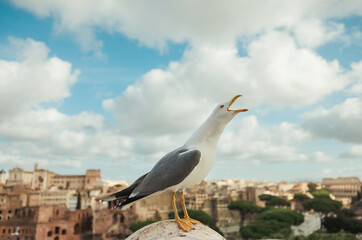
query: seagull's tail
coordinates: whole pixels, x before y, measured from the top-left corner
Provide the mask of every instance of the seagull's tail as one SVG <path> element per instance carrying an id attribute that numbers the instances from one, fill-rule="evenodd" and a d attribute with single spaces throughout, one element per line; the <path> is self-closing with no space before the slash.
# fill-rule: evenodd
<path id="1" fill-rule="evenodd" d="M 99 199 L 100 202 L 109 201 L 120 200 L 120 204 L 119 202 L 114 208 L 120 207 L 121 206 L 123 202 L 127 202 L 127 198 L 130 196 L 133 191 L 144 179 L 147 175 L 149 173 L 147 173 L 145 174 L 139 178 L 132 184 L 127 188 L 115 193 L 109 195 L 105 197 Z"/>

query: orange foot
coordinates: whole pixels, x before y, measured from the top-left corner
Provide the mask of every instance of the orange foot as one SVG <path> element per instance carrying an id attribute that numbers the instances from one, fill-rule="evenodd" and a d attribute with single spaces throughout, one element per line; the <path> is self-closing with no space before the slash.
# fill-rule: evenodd
<path id="1" fill-rule="evenodd" d="M 188 231 L 192 229 L 193 229 L 192 224 L 189 220 L 185 219 L 184 219 L 178 218 L 180 219 L 175 219 L 178 225 L 182 230 L 187 232 Z"/>
<path id="2" fill-rule="evenodd" d="M 199 221 L 194 219 L 188 218 L 184 219 L 187 220 L 192 224 L 203 224 Z"/>

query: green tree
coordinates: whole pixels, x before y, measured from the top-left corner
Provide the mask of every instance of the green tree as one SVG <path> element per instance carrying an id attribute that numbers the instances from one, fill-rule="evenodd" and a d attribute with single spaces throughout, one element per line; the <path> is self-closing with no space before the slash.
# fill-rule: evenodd
<path id="1" fill-rule="evenodd" d="M 130 225 L 130 227 L 129 227 L 132 232 L 134 232 L 146 226 L 155 222 L 157 222 L 157 220 L 149 219 L 148 220 L 142 221 L 138 221 Z"/>
<path id="2" fill-rule="evenodd" d="M 294 238 L 294 240 L 357 240 L 357 239 L 354 234 L 342 232 L 336 233 L 329 233 L 315 232 L 309 236 L 305 238 L 298 238 L 299 236 Z"/>
<path id="3" fill-rule="evenodd" d="M 332 212 L 336 212 L 340 209 L 342 205 L 340 202 L 330 199 L 329 196 L 327 199 L 324 195 L 323 197 L 315 197 L 314 199 L 310 199 L 303 202 L 303 206 L 306 210 L 310 210 L 312 209 L 315 211 L 320 212 L 326 214 Z"/>
<path id="4" fill-rule="evenodd" d="M 311 193 L 315 198 L 330 198 L 330 192 L 326 189 L 319 189 L 321 190 L 317 190 Z"/>
<path id="5" fill-rule="evenodd" d="M 257 219 L 262 220 L 276 220 L 280 222 L 284 222 L 289 224 L 289 226 L 294 225 L 298 225 L 304 222 L 304 218 L 303 215 L 295 211 L 288 209 L 275 208 L 271 208 L 263 212 L 258 215 Z"/>
<path id="6" fill-rule="evenodd" d="M 238 210 L 240 214 L 241 222 L 240 221 L 240 226 L 243 226 L 246 218 L 248 214 L 256 213 L 261 211 L 261 208 L 251 202 L 244 200 L 240 200 L 238 201 L 234 201 L 229 204 L 228 207 L 231 210 Z"/>
<path id="7" fill-rule="evenodd" d="M 301 214 L 289 209 L 271 208 L 258 214 L 257 219 L 246 226 L 240 228 L 240 233 L 243 239 L 250 239 L 273 238 L 286 239 L 291 233 L 290 225 L 296 225 L 300 224 L 304 221 L 304 217 Z"/>
<path id="8" fill-rule="evenodd" d="M 267 207 L 284 206 L 290 206 L 290 202 L 284 199 L 274 196 L 266 194 L 263 194 L 259 196 L 259 199 L 262 201 L 266 201 L 266 203 L 265 203 Z"/>
<path id="9" fill-rule="evenodd" d="M 277 197 L 275 197 L 270 200 L 266 201 L 266 206 L 269 207 L 273 207 L 278 206 L 280 207 L 285 206 L 290 207 L 290 202 L 284 199 Z"/>
<path id="10" fill-rule="evenodd" d="M 261 220 L 257 220 L 250 223 L 246 226 L 241 228 L 240 231 L 241 236 L 245 239 L 256 239 L 267 238 L 272 237 L 278 233 L 280 233 L 285 239 L 291 232 L 290 226 L 289 224 L 284 222 L 280 222 L 276 220 L 267 220 L 269 221 Z"/>
<path id="11" fill-rule="evenodd" d="M 309 189 L 308 191 L 312 193 L 312 192 L 316 191 L 317 187 L 317 184 L 310 182 L 312 183 L 310 183 L 307 185 Z"/>
<path id="12" fill-rule="evenodd" d="M 324 218 L 322 223 L 329 233 L 334 233 L 339 232 L 342 230 L 352 233 L 356 234 L 362 232 L 362 221 L 360 220 L 354 219 L 354 212 L 348 209 L 342 209 L 338 211 L 337 212 L 337 216 L 332 216 L 326 217 Z"/>
<path id="13" fill-rule="evenodd" d="M 81 209 L 81 199 L 82 201 L 81 197 L 81 194 L 78 190 L 77 192 L 77 202 L 76 209 L 79 210 Z"/>
<path id="14" fill-rule="evenodd" d="M 306 200 L 312 199 L 311 198 L 304 194 L 300 193 L 296 193 L 294 196 L 294 200 L 301 201 L 299 202 L 304 202 Z"/>
<path id="15" fill-rule="evenodd" d="M 263 194 L 258 196 L 259 200 L 264 201 L 268 201 L 274 198 L 274 196 L 267 194 Z"/>

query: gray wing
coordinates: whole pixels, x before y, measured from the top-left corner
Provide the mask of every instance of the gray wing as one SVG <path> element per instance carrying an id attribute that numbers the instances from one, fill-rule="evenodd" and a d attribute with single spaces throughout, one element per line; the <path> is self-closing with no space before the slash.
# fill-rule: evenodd
<path id="1" fill-rule="evenodd" d="M 153 168 L 148 174 L 142 182 L 135 188 L 130 197 L 130 198 L 135 197 L 137 198 L 149 195 L 156 192 L 161 191 L 167 188 L 178 184 L 184 180 L 192 171 L 196 167 L 200 160 L 201 156 L 201 152 L 198 150 L 189 150 L 185 148 L 179 148 L 169 153 L 162 158 Z"/>

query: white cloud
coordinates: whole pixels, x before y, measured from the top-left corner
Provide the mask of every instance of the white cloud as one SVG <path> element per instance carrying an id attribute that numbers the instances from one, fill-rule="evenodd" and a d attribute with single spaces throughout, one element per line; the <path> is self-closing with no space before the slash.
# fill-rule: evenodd
<path id="1" fill-rule="evenodd" d="M 322 170 L 322 174 L 325 175 L 331 175 L 332 172 L 333 174 L 333 170 L 329 168 L 323 168 Z"/>
<path id="2" fill-rule="evenodd" d="M 70 95 L 70 89 L 76 82 L 79 70 L 72 70 L 71 64 L 56 57 L 49 57 L 49 48 L 43 43 L 28 39 L 24 40 L 13 38 L 9 38 L 9 54 L 15 56 L 16 60 L 0 60 L 0 135 L 3 140 L 1 147 L 2 158 L 19 164 L 28 161 L 34 163 L 35 161 L 45 165 L 50 161 L 56 165 L 63 166 L 68 161 L 74 161 L 75 165 L 79 166 L 81 160 L 98 157 L 111 158 L 121 158 L 130 157 L 130 152 L 133 147 L 133 142 L 127 137 L 112 132 L 101 115 L 89 112 L 85 112 L 72 116 L 67 115 L 54 108 L 44 108 L 42 104 L 62 100 Z"/>
<path id="3" fill-rule="evenodd" d="M 354 84 L 350 87 L 349 92 L 353 94 L 360 95 L 362 95 L 362 61 L 358 62 L 356 62 L 351 64 L 351 70 L 349 74 L 349 77 L 354 80 Z"/>
<path id="4" fill-rule="evenodd" d="M 207 115 L 216 104 L 227 100 L 240 93 L 244 95 L 242 99 L 247 106 L 252 108 L 260 104 L 279 106 L 301 106 L 313 104 L 322 99 L 326 96 L 345 87 L 348 81 L 337 61 L 328 62 L 311 51 L 305 48 L 298 48 L 291 36 L 284 32 L 277 32 L 273 31 L 265 34 L 251 43 L 247 49 L 250 56 L 244 57 L 239 57 L 235 48 L 224 48 L 204 47 L 192 48 L 187 50 L 180 61 L 170 63 L 166 70 L 154 69 L 145 74 L 141 80 L 130 86 L 117 98 L 105 100 L 103 104 L 104 108 L 113 113 L 122 133 L 143 135 L 158 134 L 163 134 L 171 132 L 180 132 L 194 129 Z"/>
<path id="5" fill-rule="evenodd" d="M 219 160 L 242 160 L 248 162 L 258 161 L 271 162 L 291 162 L 306 161 L 310 159 L 306 154 L 299 153 L 295 146 L 299 143 L 308 139 L 309 135 L 294 125 L 286 123 L 283 123 L 270 129 L 265 128 L 260 125 L 256 116 L 251 115 L 240 120 L 233 120 L 231 127 L 226 129 L 225 133 L 221 136 L 218 149 Z"/>
<path id="6" fill-rule="evenodd" d="M 68 116 L 53 108 L 43 109 L 29 110 L 22 113 L 21 115 L 15 116 L 8 120 L 0 123 L 0 135 L 13 139 L 18 139 L 39 140 L 48 138 L 60 131 L 67 129 L 75 131 L 87 131 L 92 132 L 99 128 L 103 123 L 103 118 L 99 115 L 84 112 L 75 116 Z"/>
<path id="7" fill-rule="evenodd" d="M 250 84 L 255 84 L 252 89 L 255 94 L 254 98 L 261 103 L 267 103 L 279 105 L 286 105 L 299 106 L 313 104 L 329 94 L 342 89 L 349 82 L 343 74 L 343 70 L 336 60 L 329 62 L 319 56 L 314 52 L 306 48 L 298 48 L 292 38 L 287 34 L 280 32 L 271 32 L 263 36 L 257 41 L 253 41 L 248 48 L 250 60 L 247 64 L 246 68 L 249 72 L 247 79 L 253 83 Z"/>
<path id="8" fill-rule="evenodd" d="M 9 166 L 9 163 L 16 166 L 21 166 L 22 168 L 26 168 L 28 169 L 33 167 L 36 163 L 45 168 L 50 167 L 66 167 L 79 168 L 82 166 L 82 162 L 73 158 L 74 159 L 50 160 L 46 159 L 48 158 L 37 157 L 35 156 L 31 157 L 23 155 L 8 153 L 6 153 L 0 150 L 0 164 L 4 166 Z"/>
<path id="9" fill-rule="evenodd" d="M 302 126 L 313 134 L 318 137 L 325 138 L 333 138 L 342 141 L 347 142 L 362 143 L 362 130 L 361 126 L 362 118 L 362 98 L 348 98 L 342 103 L 336 105 L 329 109 L 319 108 L 311 112 L 305 114 L 304 116 L 306 119 Z"/>
<path id="10" fill-rule="evenodd" d="M 0 59 L 0 120 L 10 115 L 16 114 L 40 103 L 47 102 L 58 101 L 70 95 L 70 87 L 76 82 L 79 71 L 77 70 L 72 71 L 72 67 L 70 63 L 62 60 L 56 57 L 49 57 L 49 50 L 44 43 L 35 41 L 31 39 L 23 40 L 21 39 L 9 38 L 10 48 L 14 49 L 13 55 L 17 55 L 18 61 L 8 61 Z"/>
<path id="11" fill-rule="evenodd" d="M 354 145 L 352 146 L 344 152 L 341 155 L 342 158 L 362 158 L 362 144 L 357 144 L 359 145 Z"/>
<path id="12" fill-rule="evenodd" d="M 85 50 L 92 49 L 99 52 L 103 43 L 95 37 L 94 31 L 99 29 L 109 32 L 118 32 L 138 41 L 147 46 L 165 49 L 169 40 L 177 43 L 188 41 L 195 45 L 208 43 L 215 45 L 231 46 L 235 43 L 237 36 L 252 35 L 265 31 L 283 27 L 292 28 L 304 20 L 312 22 L 317 18 L 324 19 L 339 18 L 351 15 L 361 14 L 362 8 L 359 1 L 349 0 L 315 1 L 311 0 L 294 2 L 285 0 L 264 2 L 260 4 L 248 1 L 218 1 L 198 2 L 192 1 L 188 2 L 166 1 L 119 1 L 115 0 L 101 1 L 73 1 L 55 0 L 51 1 L 35 0 L 12 0 L 14 5 L 27 10 L 41 17 L 53 17 L 55 21 L 55 30 L 59 33 L 72 33 Z M 313 28 L 313 32 L 319 35 L 321 30 L 319 26 Z M 298 32 L 302 34 L 303 26 L 297 26 Z M 308 43 L 316 44 L 315 40 L 307 40 Z M 322 36 L 328 40 L 328 34 Z"/>
<path id="13" fill-rule="evenodd" d="M 315 48 L 320 46 L 330 41 L 335 40 L 342 36 L 345 32 L 345 28 L 343 24 L 339 23 L 331 22 L 324 22 L 319 19 L 309 19 L 298 22 L 293 30 L 295 34 L 297 40 L 300 45 L 308 47 Z"/>
<path id="14" fill-rule="evenodd" d="M 313 153 L 311 157 L 314 162 L 321 163 L 327 163 L 335 161 L 335 159 L 333 157 L 329 156 L 326 154 L 320 151 L 316 151 L 318 152 Z"/>
<path id="15" fill-rule="evenodd" d="M 122 158 L 130 156 L 129 152 L 133 147 L 133 143 L 128 137 L 115 134 L 104 126 L 104 120 L 102 116 L 86 112 L 73 116 L 68 116 L 59 112 L 55 109 L 38 109 L 25 112 L 18 116 L 0 123 L 0 135 L 12 141 L 7 151 L 21 149 L 20 154 L 26 154 L 30 156 L 49 157 L 57 158 L 62 157 L 67 157 L 83 159 L 92 158 L 96 156 L 101 156 L 111 158 Z"/>

